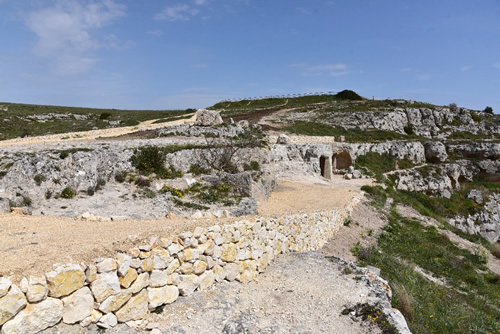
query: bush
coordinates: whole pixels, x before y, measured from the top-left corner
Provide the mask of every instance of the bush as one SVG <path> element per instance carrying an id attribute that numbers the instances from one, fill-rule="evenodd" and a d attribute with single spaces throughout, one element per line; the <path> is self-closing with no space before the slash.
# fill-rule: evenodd
<path id="1" fill-rule="evenodd" d="M 355 92 L 351 90 L 343 90 L 335 95 L 337 98 L 345 100 L 354 100 L 352 101 L 359 100 L 363 100 L 363 97 L 362 97 Z"/>
<path id="2" fill-rule="evenodd" d="M 87 193 L 89 196 L 93 196 L 95 194 L 95 190 L 96 190 L 94 187 L 90 186 L 89 188 L 88 186 Z"/>
<path id="3" fill-rule="evenodd" d="M 51 190 L 47 190 L 45 193 L 45 197 L 46 199 L 50 199 L 52 196 L 52 192 Z"/>
<path id="4" fill-rule="evenodd" d="M 458 108 L 457 104 L 455 103 L 451 103 L 450 102 L 449 107 L 452 111 L 456 111 Z"/>
<path id="5" fill-rule="evenodd" d="M 494 113 L 493 110 L 493 108 L 489 106 L 488 106 L 482 111 L 486 113 L 492 114 Z"/>
<path id="6" fill-rule="evenodd" d="M 42 174 L 37 174 L 34 176 L 34 180 L 37 186 L 40 186 L 43 181 L 46 181 L 46 176 Z"/>
<path id="7" fill-rule="evenodd" d="M 170 193 L 174 196 L 180 198 L 184 198 L 185 194 L 182 190 L 166 185 L 164 185 L 160 191 L 161 193 L 165 193 L 169 192 Z"/>
<path id="8" fill-rule="evenodd" d="M 23 205 L 26 206 L 31 206 L 32 202 L 31 198 L 27 197 L 29 196 L 22 195 L 23 201 Z"/>
<path id="9" fill-rule="evenodd" d="M 67 187 L 63 189 L 61 193 L 59 193 L 59 197 L 66 199 L 71 199 L 75 197 L 76 196 L 76 192 L 73 188 L 69 187 Z"/>
<path id="10" fill-rule="evenodd" d="M 255 161 L 251 161 L 250 164 L 246 163 L 244 163 L 243 167 L 245 171 L 258 171 L 260 170 L 260 166 L 259 162 Z"/>
<path id="11" fill-rule="evenodd" d="M 194 164 L 192 165 L 191 165 L 188 171 L 188 173 L 192 173 L 193 175 L 198 176 L 204 174 L 209 174 L 210 172 L 210 170 L 201 167 L 200 164 Z"/>
<path id="12" fill-rule="evenodd" d="M 118 183 L 123 183 L 126 179 L 127 175 L 127 171 L 122 170 L 115 174 L 115 181 L 120 182 Z"/>
<path id="13" fill-rule="evenodd" d="M 414 125 L 410 124 L 404 127 L 405 134 L 406 133 L 408 135 L 414 135 L 414 131 L 413 126 Z"/>
<path id="14" fill-rule="evenodd" d="M 134 150 L 134 152 L 130 159 L 133 166 L 145 175 L 149 175 L 152 173 L 159 175 L 165 171 L 165 165 L 166 155 L 159 147 L 155 146 L 143 146 Z"/>
<path id="15" fill-rule="evenodd" d="M 134 182 L 138 187 L 143 187 L 141 188 L 148 187 L 151 185 L 151 181 L 148 179 L 141 176 L 140 176 L 136 178 Z"/>
<path id="16" fill-rule="evenodd" d="M 105 112 L 103 114 L 102 112 L 99 118 L 102 120 L 104 120 L 109 119 L 112 115 L 111 113 Z"/>

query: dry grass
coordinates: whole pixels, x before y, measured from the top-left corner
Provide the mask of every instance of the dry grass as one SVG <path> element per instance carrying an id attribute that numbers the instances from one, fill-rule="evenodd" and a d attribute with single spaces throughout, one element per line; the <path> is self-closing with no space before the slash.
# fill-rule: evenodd
<path id="1" fill-rule="evenodd" d="M 395 292 L 396 302 L 396 306 L 401 312 L 405 317 L 407 320 L 411 320 L 413 317 L 413 308 L 412 306 L 410 294 L 408 292 L 405 287 L 397 283 L 393 283 L 395 284 L 392 284 L 393 291 Z"/>

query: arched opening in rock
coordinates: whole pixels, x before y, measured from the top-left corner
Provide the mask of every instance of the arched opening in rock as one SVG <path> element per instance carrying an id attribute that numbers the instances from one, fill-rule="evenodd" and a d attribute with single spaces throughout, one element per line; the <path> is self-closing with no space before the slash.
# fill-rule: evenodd
<path id="1" fill-rule="evenodd" d="M 334 169 L 346 169 L 351 166 L 352 166 L 352 159 L 350 155 L 347 151 L 342 151 L 342 152 L 334 154 L 332 157 Z"/>

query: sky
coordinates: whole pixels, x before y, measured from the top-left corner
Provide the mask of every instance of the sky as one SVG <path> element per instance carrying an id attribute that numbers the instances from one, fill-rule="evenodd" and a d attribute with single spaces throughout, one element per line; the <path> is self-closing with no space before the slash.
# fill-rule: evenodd
<path id="1" fill-rule="evenodd" d="M 208 107 L 219 101 L 227 99 L 334 91 L 350 89 L 367 98 L 400 98 L 444 105 L 455 103 L 463 107 L 480 110 L 488 106 L 500 113 L 500 0 L 492 0 L 239 0 L 0 0 L 0 101 L 22 103 L 124 109 L 179 109 Z"/>

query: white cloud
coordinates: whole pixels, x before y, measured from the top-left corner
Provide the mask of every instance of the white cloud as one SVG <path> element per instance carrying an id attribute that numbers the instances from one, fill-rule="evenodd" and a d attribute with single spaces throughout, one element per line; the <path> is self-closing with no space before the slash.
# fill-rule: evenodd
<path id="1" fill-rule="evenodd" d="M 196 0 L 193 2 L 197 5 L 204 5 L 209 1 L 207 0 Z"/>
<path id="2" fill-rule="evenodd" d="M 164 8 L 161 12 L 155 15 L 155 20 L 164 20 L 172 22 L 183 20 L 184 21 L 190 20 L 190 18 L 196 16 L 199 12 L 199 10 L 188 5 L 184 4 L 178 4 L 174 6 Z"/>
<path id="3" fill-rule="evenodd" d="M 157 37 L 161 37 L 164 34 L 163 31 L 159 30 L 151 30 L 146 32 L 149 34 Z"/>
<path id="4" fill-rule="evenodd" d="M 331 64 L 319 65 L 297 64 L 292 65 L 292 67 L 297 67 L 302 69 L 302 76 L 314 76 L 329 75 L 335 77 L 346 75 L 350 73 L 346 64 Z"/>
<path id="5" fill-rule="evenodd" d="M 430 74 L 426 74 L 424 73 L 422 74 L 417 74 L 416 77 L 418 80 L 429 80 L 432 76 Z"/>
<path id="6" fill-rule="evenodd" d="M 500 69 L 500 62 L 498 62 L 492 65 L 492 66 L 497 69 Z"/>
<path id="7" fill-rule="evenodd" d="M 460 72 L 463 72 L 467 71 L 471 69 L 471 66 L 462 66 L 460 70 L 462 71 Z"/>
<path id="8" fill-rule="evenodd" d="M 26 25 L 39 37 L 34 49 L 38 56 L 49 58 L 53 60 L 53 69 L 57 74 L 70 75 L 88 72 L 100 59 L 95 55 L 96 51 L 102 48 L 125 48 L 115 35 L 104 36 L 101 40 L 95 36 L 98 29 L 110 24 L 117 18 L 125 15 L 125 7 L 112 0 L 100 0 L 87 4 L 79 0 L 57 0 L 54 6 L 29 13 L 26 19 Z"/>

